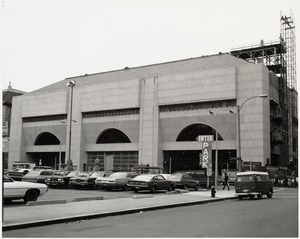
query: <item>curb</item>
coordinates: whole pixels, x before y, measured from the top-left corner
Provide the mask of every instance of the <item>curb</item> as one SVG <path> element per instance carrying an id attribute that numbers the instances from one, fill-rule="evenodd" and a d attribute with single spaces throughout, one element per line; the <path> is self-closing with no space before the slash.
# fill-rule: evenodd
<path id="1" fill-rule="evenodd" d="M 235 199 L 238 197 L 228 197 L 226 198 L 218 198 L 210 199 L 199 201 L 186 202 L 177 204 L 163 205 L 154 206 L 137 208 L 125 210 L 108 212 L 104 213 L 98 213 L 82 215 L 77 216 L 57 218 L 37 221 L 28 222 L 20 223 L 16 224 L 2 225 L 2 231 L 5 231 L 17 229 L 21 229 L 40 226 L 54 224 L 69 222 L 81 220 L 85 220 L 98 218 L 112 216 L 130 214 L 139 212 L 144 211 L 150 211 L 176 207 L 193 205 L 210 203 L 211 202 L 216 202 L 223 201 L 231 199 Z"/>
<path id="2" fill-rule="evenodd" d="M 98 200 L 102 200 L 105 198 L 102 196 L 93 196 L 89 197 L 81 197 L 73 198 L 72 201 L 73 202 L 85 201 Z"/>
<path id="3" fill-rule="evenodd" d="M 65 200 L 51 200 L 47 201 L 31 201 L 26 203 L 26 206 L 30 206 L 41 205 L 56 204 L 66 204 L 67 201 Z"/>

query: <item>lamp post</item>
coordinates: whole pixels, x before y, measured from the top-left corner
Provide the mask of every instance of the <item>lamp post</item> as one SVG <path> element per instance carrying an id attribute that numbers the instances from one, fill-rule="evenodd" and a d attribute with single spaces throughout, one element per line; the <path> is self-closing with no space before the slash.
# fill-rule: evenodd
<path id="1" fill-rule="evenodd" d="M 70 109 L 69 126 L 69 140 L 68 157 L 68 161 L 70 164 L 71 156 L 71 140 L 72 124 L 72 112 L 73 96 L 73 88 L 75 85 L 75 81 L 71 81 L 67 83 L 67 87 L 68 85 L 71 89 L 70 105 Z"/>
<path id="2" fill-rule="evenodd" d="M 241 134 L 240 123 L 241 125 L 240 120 L 240 111 L 246 102 L 250 100 L 250 99 L 257 98 L 265 98 L 269 96 L 266 94 L 261 94 L 263 95 L 258 95 L 250 97 L 244 101 L 241 105 L 242 106 L 237 105 L 237 110 L 238 124 L 237 122 L 238 126 L 238 151 L 237 155 L 238 159 L 241 159 Z M 237 159 L 237 171 L 240 171 L 238 161 Z"/>
<path id="3" fill-rule="evenodd" d="M 59 166 L 58 170 L 62 169 L 61 168 L 61 144 L 62 136 L 60 140 L 59 151 Z M 66 121 L 62 120 L 61 122 L 61 126 L 63 123 L 66 123 Z"/>
<path id="4" fill-rule="evenodd" d="M 217 185 L 218 169 L 218 133 L 217 129 L 218 127 L 218 119 L 217 120 L 217 124 L 215 132 L 216 143 L 215 156 L 215 190 L 217 190 Z M 233 113 L 233 111 L 227 108 L 219 108 L 221 109 L 217 109 L 216 112 L 217 118 L 218 118 L 218 114 L 220 110 L 227 110 L 231 113 Z M 209 110 L 210 115 L 215 113 Z"/>

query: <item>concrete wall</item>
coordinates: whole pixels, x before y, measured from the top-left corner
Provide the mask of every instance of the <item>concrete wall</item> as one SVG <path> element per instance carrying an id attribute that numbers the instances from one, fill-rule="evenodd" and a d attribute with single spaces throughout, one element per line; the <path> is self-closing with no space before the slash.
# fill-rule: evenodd
<path id="1" fill-rule="evenodd" d="M 163 160 L 163 150 L 171 150 L 175 147 L 183 149 L 198 148 L 197 142 L 175 142 L 180 131 L 191 124 L 202 123 L 217 129 L 224 139 L 217 147 L 231 149 L 236 148 L 237 130 L 236 109 L 232 109 L 234 114 L 221 110 L 218 115 L 210 115 L 207 110 L 199 110 L 175 112 L 159 112 L 159 106 L 163 105 L 233 99 L 240 105 L 248 98 L 254 95 L 269 94 L 269 73 L 266 67 L 261 64 L 242 64 L 241 66 L 229 67 L 222 67 L 214 69 L 180 73 L 140 79 L 121 80 L 80 87 L 74 87 L 73 104 L 73 118 L 78 122 L 72 123 L 71 158 L 74 165 L 79 165 L 80 170 L 87 157 L 86 152 L 91 151 L 122 150 L 139 151 L 139 163 L 162 166 Z M 10 162 L 26 159 L 26 149 L 31 151 L 35 149 L 33 145 L 36 138 L 42 132 L 50 132 L 62 139 L 63 147 L 66 152 L 66 159 L 68 159 L 69 131 L 69 118 L 63 127 L 59 122 L 38 122 L 22 124 L 22 117 L 61 114 L 69 114 L 70 88 L 66 87 L 67 89 L 51 92 L 32 94 L 15 98 L 13 103 L 12 120 L 11 145 L 15 145 L 9 151 Z M 247 161 L 259 161 L 264 164 L 270 156 L 269 115 L 269 100 L 257 98 L 251 100 L 244 105 L 241 111 L 241 126 L 242 158 Z M 109 128 L 115 128 L 120 130 L 128 136 L 132 144 L 118 144 L 96 145 L 97 138 L 102 131 Z M 110 117 L 92 118 L 82 119 L 82 112 L 119 109 L 140 108 L 140 114 Z M 53 151 L 57 150 L 57 147 L 50 147 Z"/>

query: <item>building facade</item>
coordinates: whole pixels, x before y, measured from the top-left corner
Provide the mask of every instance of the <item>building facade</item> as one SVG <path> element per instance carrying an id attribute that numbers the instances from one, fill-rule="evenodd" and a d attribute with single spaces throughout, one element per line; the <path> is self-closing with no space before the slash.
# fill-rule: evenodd
<path id="1" fill-rule="evenodd" d="M 10 136 L 11 120 L 12 100 L 14 96 L 19 96 L 24 94 L 26 92 L 18 90 L 12 88 L 11 84 L 9 84 L 8 88 L 3 90 L 2 93 L 2 125 L 3 123 L 2 132 L 2 165 L 4 169 L 7 169 L 8 165 L 8 156 L 10 141 Z"/>
<path id="2" fill-rule="evenodd" d="M 25 95 L 13 98 L 11 144 L 15 146 L 9 148 L 9 166 L 15 161 L 28 161 L 56 167 L 60 161 L 63 165 L 69 157 L 78 170 L 89 171 L 94 165 L 95 159 L 99 159 L 102 170 L 129 170 L 138 165 L 160 166 L 166 172 L 171 172 L 201 168 L 199 156 L 202 152 L 202 144 L 195 139 L 200 135 L 213 135 L 212 158 L 213 170 L 216 148 L 218 152 L 218 170 L 228 166 L 229 159 L 237 157 L 238 141 L 238 133 L 237 108 L 251 97 L 266 94 L 270 96 L 265 99 L 257 97 L 246 102 L 240 112 L 240 129 L 241 157 L 244 163 L 250 162 L 263 167 L 270 163 L 271 152 L 270 139 L 270 101 L 279 101 L 276 89 L 271 82 L 276 76 L 262 63 L 253 64 L 227 53 L 145 66 L 94 74 L 68 78 Z M 66 84 L 71 81 L 76 81 L 72 91 Z M 72 104 L 72 118 L 70 119 L 70 108 Z"/>

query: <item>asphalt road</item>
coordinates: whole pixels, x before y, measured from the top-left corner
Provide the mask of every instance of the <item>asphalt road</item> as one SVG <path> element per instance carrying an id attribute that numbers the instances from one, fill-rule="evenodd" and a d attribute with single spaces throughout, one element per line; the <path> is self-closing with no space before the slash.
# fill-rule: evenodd
<path id="1" fill-rule="evenodd" d="M 298 237 L 298 189 L 283 188 L 275 192 L 272 200 L 267 198 L 250 200 L 250 199 L 237 200 L 237 199 L 192 206 L 180 207 L 175 208 L 144 212 L 119 216 L 107 217 L 98 219 L 88 220 L 24 229 L 3 232 L 3 237 L 99 237 L 187 237 Z"/>

